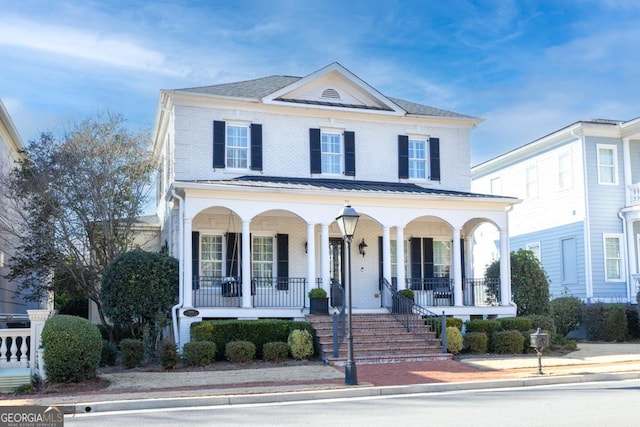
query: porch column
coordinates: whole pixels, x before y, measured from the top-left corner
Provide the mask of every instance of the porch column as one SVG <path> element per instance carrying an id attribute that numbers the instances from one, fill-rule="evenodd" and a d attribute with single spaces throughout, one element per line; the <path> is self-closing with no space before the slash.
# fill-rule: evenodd
<path id="1" fill-rule="evenodd" d="M 51 310 L 27 310 L 30 322 L 30 345 L 29 366 L 31 370 L 31 375 L 37 374 L 44 380 L 46 380 L 44 365 L 42 358 L 41 339 L 42 330 L 46 321 L 51 315 Z M 22 360 L 27 356 L 23 353 Z"/>
<path id="2" fill-rule="evenodd" d="M 404 265 L 405 264 L 404 253 L 404 228 L 400 226 L 396 226 L 396 237 L 397 245 L 396 243 L 397 275 L 397 289 L 406 289 L 407 285 L 406 285 Z"/>
<path id="3" fill-rule="evenodd" d="M 183 275 L 184 307 L 189 308 L 193 308 L 193 275 L 192 266 L 193 262 L 192 245 L 192 218 L 184 218 L 183 223 L 183 241 L 179 243 L 182 245 L 183 263 Z M 200 272 L 196 271 L 197 275 Z"/>
<path id="4" fill-rule="evenodd" d="M 251 279 L 251 260 L 250 229 L 250 220 L 242 220 L 242 244 L 241 265 L 242 271 L 241 275 L 242 281 L 242 308 L 252 308 Z"/>
<path id="5" fill-rule="evenodd" d="M 387 280 L 391 284 L 391 274 L 392 276 L 391 267 L 391 256 L 390 249 L 391 251 L 390 238 L 390 228 L 387 226 L 383 226 L 382 233 L 382 270 L 383 268 L 382 274 L 383 278 Z"/>
<path id="6" fill-rule="evenodd" d="M 473 240 L 472 236 L 466 236 L 464 240 L 465 267 L 465 278 L 470 279 L 474 278 L 473 263 Z M 463 303 L 470 306 L 473 305 L 472 298 L 472 286 L 467 286 L 467 288 L 463 290 L 465 294 Z M 463 282 L 465 280 L 463 277 Z"/>
<path id="7" fill-rule="evenodd" d="M 627 245 L 627 263 L 628 267 L 627 276 L 627 293 L 628 291 L 627 300 L 630 303 L 635 303 L 637 293 L 635 279 L 633 276 L 637 271 L 637 258 L 635 246 L 634 224 L 633 220 L 626 220 L 626 234 L 625 238 Z"/>
<path id="8" fill-rule="evenodd" d="M 501 294 L 500 303 L 501 306 L 506 306 L 510 305 L 511 299 L 511 295 L 510 291 L 511 287 L 510 276 L 510 256 L 509 249 L 508 234 L 506 230 L 500 230 L 500 296 Z"/>
<path id="9" fill-rule="evenodd" d="M 308 284 L 307 289 L 308 290 L 316 286 L 315 279 L 316 275 L 315 270 L 315 224 L 309 223 L 307 225 L 307 280 Z"/>
<path id="10" fill-rule="evenodd" d="M 329 224 L 321 224 L 321 264 L 322 286 L 327 292 L 328 295 L 330 295 L 330 288 L 331 284 L 330 282 L 329 247 Z"/>
<path id="11" fill-rule="evenodd" d="M 462 267 L 461 256 L 460 233 L 460 228 L 453 228 L 453 268 L 454 290 L 454 306 L 463 306 L 462 289 Z"/>

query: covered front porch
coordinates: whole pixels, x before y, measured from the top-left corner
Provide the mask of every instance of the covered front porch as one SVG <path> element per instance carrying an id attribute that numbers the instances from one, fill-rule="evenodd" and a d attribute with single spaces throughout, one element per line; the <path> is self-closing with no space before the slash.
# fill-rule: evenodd
<path id="1" fill-rule="evenodd" d="M 497 317 L 516 314 L 511 300 L 508 262 L 501 266 L 500 279 L 485 280 L 483 271 L 473 271 L 473 233 L 478 225 L 489 222 L 500 230 L 500 255 L 508 260 L 508 239 L 504 197 L 450 195 L 431 198 L 426 194 L 402 194 L 402 199 L 379 191 L 338 192 L 276 186 L 281 191 L 267 191 L 263 188 L 249 188 L 232 181 L 215 184 L 185 184 L 176 210 L 170 248 L 181 260 L 181 296 L 176 310 L 181 336 L 188 337 L 190 323 L 206 318 L 303 317 L 309 306 L 308 290 L 321 286 L 330 296 L 332 283 L 344 284 L 347 273 L 351 277 L 353 310 L 362 313 L 384 311 L 386 294 L 383 284 L 385 280 L 397 289 L 412 289 L 416 303 L 432 311 L 465 318 L 472 316 Z M 346 244 L 335 221 L 341 207 L 348 199 L 360 216 L 352 244 Z M 348 256 L 351 268 L 346 272 L 345 261 Z"/>

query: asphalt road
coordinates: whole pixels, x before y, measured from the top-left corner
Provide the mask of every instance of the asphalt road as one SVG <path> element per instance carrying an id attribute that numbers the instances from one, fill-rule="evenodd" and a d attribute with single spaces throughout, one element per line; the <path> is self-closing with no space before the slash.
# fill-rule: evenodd
<path id="1" fill-rule="evenodd" d="M 484 390 L 474 390 L 379 397 L 340 399 L 302 402 L 149 410 L 87 414 L 65 417 L 65 426 L 112 426 L 116 425 L 157 426 L 363 426 L 369 427 L 402 425 L 421 426 L 528 426 L 612 426 L 621 427 L 638 425 L 637 403 L 640 399 L 640 380 L 631 380 Z"/>

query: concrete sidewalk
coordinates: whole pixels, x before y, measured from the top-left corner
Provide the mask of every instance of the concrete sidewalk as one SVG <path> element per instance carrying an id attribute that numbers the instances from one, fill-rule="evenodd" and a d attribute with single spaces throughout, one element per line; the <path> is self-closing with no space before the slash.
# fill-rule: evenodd
<path id="1" fill-rule="evenodd" d="M 318 364 L 218 371 L 212 370 L 193 372 L 129 372 L 100 375 L 111 383 L 103 390 L 89 392 L 19 396 L 5 396 L 0 402 L 0 406 L 15 405 L 38 405 L 62 407 L 66 413 L 79 413 L 133 409 L 287 401 L 327 398 L 366 396 L 452 390 L 505 387 L 615 379 L 640 378 L 640 344 L 619 344 L 579 343 L 579 350 L 560 357 L 542 357 L 543 375 L 537 375 L 538 360 L 536 354 L 499 357 L 494 355 L 480 356 L 466 356 L 456 361 L 408 362 L 393 364 L 357 365 L 358 386 L 344 385 L 344 372 L 342 368 Z"/>

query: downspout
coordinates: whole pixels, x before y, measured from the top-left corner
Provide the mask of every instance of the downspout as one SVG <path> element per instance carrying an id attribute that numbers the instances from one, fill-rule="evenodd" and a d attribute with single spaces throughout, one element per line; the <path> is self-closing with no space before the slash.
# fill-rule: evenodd
<path id="1" fill-rule="evenodd" d="M 177 319 L 177 311 L 184 306 L 184 286 L 183 288 L 184 281 L 183 274 L 184 270 L 183 247 L 184 242 L 183 237 L 184 200 L 184 199 L 176 193 L 174 189 L 172 189 L 172 196 L 180 201 L 179 210 L 179 219 L 178 223 L 179 225 L 178 248 L 179 270 L 179 300 L 177 304 L 172 307 L 171 312 L 174 335 L 176 343 L 179 349 L 181 348 L 181 342 Z M 172 234 L 172 230 L 169 232 Z"/>

